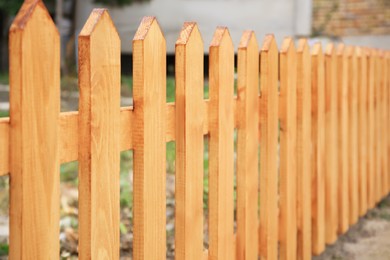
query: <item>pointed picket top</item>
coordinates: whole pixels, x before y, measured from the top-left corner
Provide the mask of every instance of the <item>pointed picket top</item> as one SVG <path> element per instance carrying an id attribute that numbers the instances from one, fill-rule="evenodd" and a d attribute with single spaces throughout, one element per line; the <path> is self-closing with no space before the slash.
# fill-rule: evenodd
<path id="1" fill-rule="evenodd" d="M 164 38 L 164 35 L 156 18 L 157 17 L 151 16 L 144 16 L 142 20 L 133 39 L 133 42 L 138 41 L 146 40 L 147 36 L 151 34 L 149 33 L 154 30 L 156 30 L 160 33 L 162 38 Z"/>
<path id="2" fill-rule="evenodd" d="M 351 57 L 351 56 L 355 55 L 355 47 L 353 46 L 347 46 L 345 50 L 346 55 L 347 57 Z"/>
<path id="3" fill-rule="evenodd" d="M 104 24 L 107 26 L 111 27 L 119 39 L 119 35 L 107 9 L 103 8 L 94 8 L 89 17 L 81 31 L 79 35 L 81 37 L 88 37 L 92 35 L 96 29 L 100 24 Z"/>
<path id="4" fill-rule="evenodd" d="M 385 51 L 381 49 L 378 50 L 378 55 L 380 58 L 384 58 L 385 56 Z"/>
<path id="5" fill-rule="evenodd" d="M 346 46 L 342 43 L 338 44 L 338 45 L 336 49 L 336 54 L 337 56 L 341 56 L 345 54 L 346 54 Z"/>
<path id="6" fill-rule="evenodd" d="M 357 46 L 355 49 L 356 56 L 360 58 L 360 57 L 364 57 L 366 54 L 364 50 L 364 48 Z"/>
<path id="7" fill-rule="evenodd" d="M 300 40 L 299 38 L 297 49 L 297 53 L 300 53 L 309 52 L 309 48 L 308 41 L 306 38 L 301 38 Z"/>
<path id="8" fill-rule="evenodd" d="M 194 38 L 199 38 L 199 40 L 203 42 L 198 26 L 196 22 L 185 22 L 183 25 L 182 29 L 176 42 L 176 45 L 185 45 Z"/>
<path id="9" fill-rule="evenodd" d="M 314 56 L 318 56 L 323 54 L 322 48 L 322 44 L 319 42 L 318 42 L 313 45 L 311 54 Z"/>
<path id="10" fill-rule="evenodd" d="M 333 43 L 328 43 L 325 50 L 325 55 L 328 56 L 332 56 L 334 54 L 334 50 L 335 48 Z"/>
<path id="11" fill-rule="evenodd" d="M 219 47 L 226 41 L 228 41 L 232 48 L 234 47 L 233 44 L 229 31 L 227 27 L 218 26 L 213 36 L 213 38 L 210 44 L 210 48 L 215 47 Z"/>
<path id="12" fill-rule="evenodd" d="M 44 4 L 41 0 L 25 0 L 23 4 L 17 14 L 10 27 L 10 32 L 21 31 L 23 31 L 29 22 L 30 21 L 34 18 L 33 14 L 38 10 L 40 10 L 40 13 L 38 15 L 47 17 L 47 20 L 51 22 L 49 23 L 45 22 L 45 26 L 49 25 L 49 24 L 53 27 L 58 35 L 58 31 L 47 9 Z"/>
<path id="13" fill-rule="evenodd" d="M 265 52 L 274 51 L 278 52 L 278 49 L 275 38 L 273 34 L 267 34 L 264 39 L 263 44 L 261 48 L 261 52 Z"/>
<path id="14" fill-rule="evenodd" d="M 280 52 L 281 54 L 285 54 L 289 52 L 290 51 L 295 49 L 294 43 L 292 37 L 285 37 L 283 41 L 282 46 Z"/>
<path id="15" fill-rule="evenodd" d="M 246 49 L 251 47 L 252 46 L 258 49 L 258 43 L 255 34 L 253 30 L 247 30 L 245 31 L 244 31 L 240 41 L 238 49 Z"/>

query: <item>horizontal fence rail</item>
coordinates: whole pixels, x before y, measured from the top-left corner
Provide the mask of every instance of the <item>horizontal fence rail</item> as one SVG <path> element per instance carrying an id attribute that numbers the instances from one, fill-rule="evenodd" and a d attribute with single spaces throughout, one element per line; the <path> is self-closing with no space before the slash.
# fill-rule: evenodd
<path id="1" fill-rule="evenodd" d="M 42 1 L 33 0 L 24 2 L 10 29 L 10 117 L 0 119 L 0 176 L 10 175 L 10 259 L 59 259 L 59 167 L 61 163 L 79 160 L 79 259 L 119 259 L 120 237 L 119 171 L 120 151 L 132 149 L 134 153 L 134 236 L 133 259 L 166 259 L 166 142 L 176 141 L 175 204 L 175 259 L 308 259 L 323 252 L 327 244 L 331 244 L 390 191 L 390 140 L 388 136 L 390 123 L 390 52 L 362 47 L 328 44 L 324 49 L 319 42 L 310 47 L 306 39 L 298 40 L 296 47 L 292 38 L 285 38 L 279 52 L 274 36 L 268 34 L 260 46 L 253 31 L 244 31 L 237 53 L 237 96 L 234 95 L 235 81 L 234 49 L 228 28 L 218 27 L 210 44 L 209 77 L 210 99 L 204 99 L 203 42 L 199 28 L 195 22 L 185 23 L 176 43 L 175 68 L 176 95 L 175 103 L 166 103 L 166 41 L 155 17 L 144 17 L 133 41 L 134 107 L 120 107 L 120 40 L 107 9 L 94 9 L 78 38 L 79 80 L 79 111 L 60 113 L 60 78 L 59 35 Z M 203 135 L 209 135 L 209 248 L 203 247 Z M 235 207 L 233 188 L 237 186 L 237 202 Z M 237 128 L 237 151 L 233 148 Z"/>

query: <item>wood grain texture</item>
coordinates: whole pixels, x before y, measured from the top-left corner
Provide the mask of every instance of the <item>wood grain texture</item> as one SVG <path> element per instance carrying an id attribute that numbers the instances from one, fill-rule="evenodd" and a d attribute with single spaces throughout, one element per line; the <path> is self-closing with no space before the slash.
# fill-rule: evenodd
<path id="1" fill-rule="evenodd" d="M 368 164 L 369 162 L 368 171 L 368 206 L 371 210 L 375 205 L 375 166 L 374 159 L 375 161 L 374 148 L 375 133 L 374 100 L 374 67 L 375 63 L 374 54 L 371 49 L 366 49 L 367 53 L 368 53 L 367 58 L 367 64 L 368 98 Z"/>
<path id="2" fill-rule="evenodd" d="M 9 171 L 9 148 L 10 150 L 9 141 L 9 118 L 0 118 L 0 139 L 1 137 L 0 146 L 0 176 L 8 175 Z"/>
<path id="3" fill-rule="evenodd" d="M 234 136 L 233 138 L 234 124 L 233 95 L 234 79 L 234 50 L 232 41 L 227 28 L 223 27 L 218 27 L 215 32 L 209 50 L 209 82 L 210 86 L 209 123 L 210 132 L 209 151 L 209 259 L 214 260 L 227 260 L 235 258 L 233 243 L 233 226 L 234 216 L 233 194 L 234 144 Z"/>
<path id="4" fill-rule="evenodd" d="M 338 164 L 339 180 L 337 189 L 338 211 L 338 226 L 337 228 L 338 234 L 343 234 L 349 229 L 349 202 L 350 175 L 349 167 L 351 167 L 350 162 L 350 150 L 349 143 L 350 119 L 349 112 L 350 90 L 348 82 L 351 80 L 348 71 L 349 67 L 345 45 L 341 43 L 337 47 L 336 53 L 337 57 L 337 94 L 338 130 L 337 135 L 338 141 L 339 157 Z"/>
<path id="5" fill-rule="evenodd" d="M 381 72 L 379 76 L 380 78 L 380 96 L 379 94 L 380 100 L 380 118 L 381 126 L 380 130 L 381 134 L 380 149 L 381 149 L 380 154 L 380 161 L 381 177 L 382 179 L 381 184 L 381 188 L 382 194 L 381 199 L 387 195 L 389 191 L 387 186 L 388 182 L 388 173 L 387 148 L 387 142 L 389 130 L 388 127 L 386 108 L 387 100 L 386 101 L 387 93 L 387 89 L 385 85 L 387 74 L 387 67 L 386 60 L 385 51 L 381 50 L 380 53 L 380 61 Z"/>
<path id="6" fill-rule="evenodd" d="M 58 119 L 60 111 L 60 45 L 58 32 L 47 10 L 42 1 L 26 1 L 21 8 L 10 28 L 9 37 L 10 72 L 10 145 L 10 155 L 9 159 L 10 179 L 10 248 L 9 255 L 10 259 L 56 259 L 59 255 L 59 181 L 58 128 Z"/>
<path id="7" fill-rule="evenodd" d="M 72 112 L 67 112 L 61 113 L 59 120 L 59 135 L 60 159 L 60 163 L 64 163 L 73 161 L 78 160 L 79 154 L 78 155 L 79 145 L 78 135 L 79 133 L 79 114 L 77 110 Z"/>
<path id="8" fill-rule="evenodd" d="M 296 181 L 297 177 L 297 152 L 296 148 L 297 128 L 297 112 L 296 65 L 296 53 L 292 38 L 285 38 L 280 53 L 280 100 L 279 107 L 280 129 L 280 204 L 280 211 L 279 220 L 280 226 L 279 230 L 280 250 L 280 259 L 296 259 L 297 253 L 297 185 Z"/>
<path id="9" fill-rule="evenodd" d="M 338 223 L 337 218 L 338 214 L 337 210 L 338 206 L 337 192 L 338 182 L 338 169 L 337 165 L 338 159 L 337 128 L 337 64 L 335 48 L 333 44 L 328 44 L 325 51 L 325 215 L 325 240 L 327 244 L 331 244 L 335 242 L 337 238 L 337 231 Z"/>
<path id="10" fill-rule="evenodd" d="M 380 146 L 381 141 L 382 143 L 381 137 L 382 138 L 380 129 L 382 124 L 380 116 L 380 77 L 382 68 L 380 62 L 379 52 L 378 48 L 373 50 L 374 54 L 374 147 L 375 181 L 375 203 L 377 203 L 381 200 L 382 196 L 381 187 L 382 178 L 380 160 L 380 153 L 381 151 Z"/>
<path id="11" fill-rule="evenodd" d="M 166 200 L 165 196 L 166 184 L 166 144 L 165 140 L 166 122 L 166 116 L 165 112 L 166 102 L 166 45 L 165 40 L 157 21 L 154 17 L 144 17 L 133 40 L 133 70 L 134 84 L 133 88 L 134 100 L 134 112 L 132 129 L 134 152 L 134 259 L 166 259 Z"/>
<path id="12" fill-rule="evenodd" d="M 312 181 L 312 251 L 314 255 L 319 255 L 325 248 L 325 157 L 325 97 L 324 60 L 321 43 L 316 43 L 312 49 L 312 84 L 312 138 L 313 150 Z"/>
<path id="13" fill-rule="evenodd" d="M 298 43 L 296 56 L 297 60 L 297 225 L 298 231 L 297 242 L 298 246 L 297 250 L 297 259 L 305 259 L 310 260 L 312 255 L 311 218 L 311 197 L 312 151 L 311 128 L 311 59 L 309 47 L 306 39 L 301 39 Z"/>
<path id="14" fill-rule="evenodd" d="M 278 184 L 279 180 L 278 171 L 278 148 L 279 126 L 279 103 L 278 84 L 279 86 L 278 75 L 279 68 L 278 49 L 274 35 L 267 35 L 262 45 L 260 56 L 260 69 L 261 93 L 259 110 L 260 122 L 260 213 L 259 236 L 259 249 L 261 259 L 277 259 L 278 255 Z"/>
<path id="15" fill-rule="evenodd" d="M 390 51 L 386 51 L 385 54 L 385 66 L 384 70 L 386 75 L 384 80 L 385 96 L 385 108 L 386 124 L 385 131 L 389 133 L 390 125 Z M 387 193 L 390 193 L 390 137 L 387 135 L 385 151 L 386 168 L 387 182 Z"/>
<path id="16" fill-rule="evenodd" d="M 79 255 L 80 259 L 118 259 L 120 247 L 119 234 L 120 211 L 119 196 L 120 190 L 119 177 L 120 171 L 119 167 L 120 161 L 119 145 L 120 109 L 120 40 L 113 23 L 106 9 L 94 9 L 88 19 L 79 36 L 79 88 L 80 92 L 79 107 L 79 192 L 79 226 L 80 230 Z"/>
<path id="17" fill-rule="evenodd" d="M 202 110 L 203 100 L 203 42 L 196 23 L 185 23 L 176 44 L 176 76 L 175 74 L 176 83 L 176 159 L 175 163 L 176 167 L 175 183 L 176 187 L 175 194 L 175 259 L 192 259 L 194 260 L 201 259 L 203 255 L 203 116 Z"/>
<path id="18" fill-rule="evenodd" d="M 348 46 L 346 49 L 346 53 L 348 61 L 348 104 L 349 126 L 348 139 L 349 153 L 349 168 L 349 186 L 348 190 L 349 194 L 349 224 L 352 225 L 356 223 L 358 219 L 358 150 L 358 101 L 357 78 L 357 61 L 354 47 Z"/>
<path id="19" fill-rule="evenodd" d="M 358 160 L 359 164 L 358 171 L 358 176 L 359 180 L 358 184 L 359 216 L 363 216 L 367 210 L 367 174 L 368 166 L 367 162 L 368 152 L 367 153 L 368 145 L 368 136 L 367 127 L 368 123 L 367 112 L 367 95 L 367 60 L 366 53 L 363 48 L 358 47 L 356 48 L 357 62 L 357 78 L 358 100 Z"/>
<path id="20" fill-rule="evenodd" d="M 238 128 L 237 151 L 237 244 L 236 259 L 241 260 L 258 259 L 258 234 L 255 230 L 258 225 L 258 146 L 258 125 L 259 119 L 258 115 L 259 87 L 259 47 L 255 35 L 253 31 L 245 31 L 242 35 L 238 50 L 238 85 L 237 89 L 238 101 Z"/>

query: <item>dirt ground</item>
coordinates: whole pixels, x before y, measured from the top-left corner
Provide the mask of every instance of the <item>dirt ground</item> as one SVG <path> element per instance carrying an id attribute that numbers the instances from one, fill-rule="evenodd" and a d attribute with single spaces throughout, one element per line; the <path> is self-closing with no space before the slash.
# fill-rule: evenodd
<path id="1" fill-rule="evenodd" d="M 360 218 L 359 222 L 350 228 L 346 234 L 340 236 L 335 244 L 327 247 L 321 256 L 313 257 L 313 260 L 383 260 L 390 260 L 390 195 L 377 205 L 377 207 L 369 211 L 364 217 Z"/>

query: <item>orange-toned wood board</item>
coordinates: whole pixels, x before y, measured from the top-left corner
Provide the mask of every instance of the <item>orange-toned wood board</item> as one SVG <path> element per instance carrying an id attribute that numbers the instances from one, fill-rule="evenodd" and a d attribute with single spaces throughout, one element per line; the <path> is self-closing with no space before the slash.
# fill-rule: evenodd
<path id="1" fill-rule="evenodd" d="M 166 103 L 166 45 L 165 40 L 157 21 L 154 17 L 144 17 L 133 40 L 133 81 L 134 109 L 132 131 L 134 151 L 134 230 L 134 259 L 166 259 L 166 200 L 165 196 L 166 186 L 166 136 L 166 115 L 165 111 Z"/>
<path id="2" fill-rule="evenodd" d="M 278 72 L 279 68 L 278 59 L 278 49 L 274 35 L 267 35 L 263 43 L 260 54 L 260 70 L 261 92 L 259 111 L 260 135 L 260 212 L 259 235 L 259 251 L 261 259 L 276 259 L 278 255 L 278 203 L 279 199 L 278 192 L 278 149 L 279 127 L 279 119 Z"/>
<path id="3" fill-rule="evenodd" d="M 297 101 L 296 76 L 297 72 L 296 67 L 296 53 L 292 38 L 285 38 L 282 45 L 280 53 L 280 100 L 279 107 L 280 129 L 280 196 L 279 233 L 280 247 L 280 258 L 285 260 L 292 259 L 296 259 L 297 253 L 297 198 L 297 152 L 296 148 L 297 130 Z"/>
<path id="4" fill-rule="evenodd" d="M 59 201 L 60 191 L 58 141 L 59 130 L 58 121 L 60 110 L 60 39 L 59 34 L 43 2 L 36 0 L 24 3 L 11 26 L 9 36 L 10 78 L 10 119 L 9 137 L 10 149 L 9 159 L 10 181 L 10 244 L 9 259 L 56 259 L 59 255 L 59 230 L 60 208 Z"/>
<path id="5" fill-rule="evenodd" d="M 237 108 L 238 118 L 237 161 L 237 226 L 236 257 L 237 260 L 252 259 L 258 259 L 258 232 L 255 231 L 258 224 L 258 191 L 259 187 L 258 178 L 258 125 L 259 119 L 258 115 L 259 89 L 259 47 L 255 35 L 253 31 L 245 31 L 242 36 L 238 50 L 238 85 L 237 89 L 238 101 Z"/>
<path id="6" fill-rule="evenodd" d="M 175 209 L 175 258 L 178 259 L 194 260 L 201 259 L 203 255 L 203 119 L 204 121 L 202 110 L 203 106 L 203 42 L 196 23 L 185 23 L 176 44 L 176 123 L 175 128 L 176 138 L 176 150 Z"/>
<path id="7" fill-rule="evenodd" d="M 337 189 L 338 185 L 338 155 L 337 132 L 338 127 L 337 120 L 337 68 L 336 51 L 334 45 L 330 43 L 327 46 L 325 52 L 325 215 L 325 240 L 327 244 L 331 244 L 335 242 L 337 238 L 338 216 L 337 208 L 338 209 Z"/>
<path id="8" fill-rule="evenodd" d="M 361 216 L 365 214 L 367 210 L 367 178 L 368 166 L 367 162 L 368 152 L 368 133 L 367 129 L 368 123 L 367 112 L 367 102 L 368 98 L 367 91 L 367 62 L 366 53 L 363 48 L 358 47 L 356 48 L 357 62 L 357 78 L 358 100 L 358 154 L 358 159 L 359 165 L 358 169 L 359 173 L 358 175 L 359 181 L 358 183 L 359 216 Z"/>
<path id="9" fill-rule="evenodd" d="M 298 233 L 297 242 L 298 246 L 297 259 L 311 259 L 312 252 L 311 213 L 311 196 L 312 152 L 311 127 L 311 120 L 312 116 L 311 109 L 311 58 L 308 43 L 306 39 L 301 39 L 298 43 L 296 56 L 297 60 L 297 221 Z"/>
<path id="10" fill-rule="evenodd" d="M 324 60 L 321 43 L 316 43 L 312 49 L 312 60 L 311 64 L 312 68 L 312 81 L 311 85 L 312 89 L 312 144 L 313 148 L 312 181 L 312 251 L 314 255 L 319 255 L 325 248 L 325 157 L 325 99 L 324 68 Z"/>
<path id="11" fill-rule="evenodd" d="M 233 245 L 234 219 L 233 191 L 234 187 L 233 179 L 234 175 L 234 112 L 233 108 L 234 74 L 234 50 L 232 41 L 228 30 L 224 27 L 218 27 L 215 32 L 209 50 L 209 93 L 210 97 L 209 110 L 209 127 L 210 131 L 209 152 L 209 260 L 227 260 L 236 258 Z"/>
<path id="12" fill-rule="evenodd" d="M 119 233 L 120 211 L 119 196 L 120 190 L 119 175 L 120 155 L 119 148 L 120 112 L 120 40 L 113 23 L 106 9 L 94 9 L 88 19 L 79 36 L 79 48 L 78 52 L 79 64 L 79 88 L 80 92 L 78 125 L 79 183 L 79 259 L 101 259 L 105 258 L 118 259 L 120 248 Z"/>
<path id="13" fill-rule="evenodd" d="M 336 53 L 337 57 L 337 84 L 338 86 L 337 91 L 338 99 L 337 97 L 338 125 L 338 130 L 337 134 L 338 138 L 339 156 L 338 164 L 339 180 L 337 190 L 338 194 L 337 198 L 338 202 L 338 233 L 341 234 L 345 233 L 349 227 L 349 169 L 350 165 L 349 156 L 349 128 L 350 130 L 349 121 L 350 120 L 349 113 L 349 107 L 348 68 L 348 63 L 345 45 L 341 43 L 337 47 Z"/>

